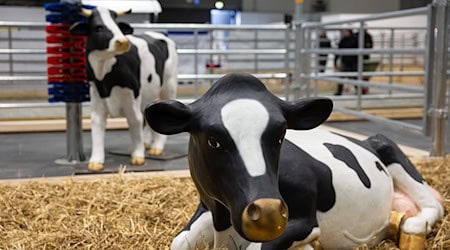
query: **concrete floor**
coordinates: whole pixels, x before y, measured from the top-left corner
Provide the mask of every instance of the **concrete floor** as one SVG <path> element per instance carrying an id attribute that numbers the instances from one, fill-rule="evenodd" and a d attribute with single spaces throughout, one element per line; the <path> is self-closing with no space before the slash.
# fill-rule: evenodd
<path id="1" fill-rule="evenodd" d="M 88 173 L 85 162 L 77 165 L 64 165 L 56 164 L 55 160 L 65 157 L 66 146 L 65 133 L 18 133 L 16 134 L 0 134 L 0 179 L 60 176 L 67 176 Z M 166 156 L 178 158 L 171 160 L 164 160 L 146 159 L 146 165 L 137 167 L 129 167 L 129 157 L 112 153 L 115 152 L 121 152 L 126 154 L 131 143 L 128 131 L 107 131 L 105 144 L 106 146 L 105 173 L 117 172 L 122 165 L 127 165 L 126 170 L 135 172 L 144 171 L 153 171 L 187 169 L 187 159 L 185 155 L 187 151 L 188 134 L 184 134 L 169 136 L 166 146 Z M 382 133 L 398 143 L 423 150 L 430 151 L 432 143 L 431 139 L 424 136 L 390 128 L 371 122 L 363 121 L 365 122 L 336 122 L 326 123 L 327 126 L 333 127 L 352 132 L 364 135 L 373 135 L 377 133 Z M 84 132 L 83 136 L 85 152 L 87 158 L 89 157 L 91 145 L 90 132 Z M 450 146 L 447 144 L 447 152 L 450 152 Z M 410 121 L 417 124 L 421 121 Z M 447 134 L 447 143 L 450 137 Z"/>
<path id="2" fill-rule="evenodd" d="M 64 158 L 66 151 L 66 144 L 65 133 L 19 133 L 15 134 L 0 134 L 0 141 L 2 142 L 0 148 L 0 179 L 58 176 L 64 176 L 89 173 L 87 170 L 86 163 L 82 163 L 75 165 L 64 165 L 56 164 L 54 160 Z M 187 169 L 187 159 L 185 156 L 187 149 L 188 134 L 183 134 L 170 136 L 166 146 L 166 156 L 178 158 L 173 160 L 163 160 L 146 159 L 145 166 L 129 167 L 129 157 L 117 154 L 112 152 L 127 153 L 131 144 L 131 140 L 128 131 L 107 131 L 105 144 L 106 148 L 105 170 L 103 173 L 117 172 L 121 166 L 127 165 L 127 171 L 151 171 Z M 84 132 L 83 135 L 85 154 L 88 160 L 91 148 L 90 132 Z"/>

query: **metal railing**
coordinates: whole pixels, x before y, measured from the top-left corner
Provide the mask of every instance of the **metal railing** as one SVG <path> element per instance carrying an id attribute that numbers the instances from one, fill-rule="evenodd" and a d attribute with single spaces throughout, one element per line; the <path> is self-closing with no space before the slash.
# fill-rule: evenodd
<path id="1" fill-rule="evenodd" d="M 148 30 L 167 32 L 190 31 L 192 40 L 189 48 L 178 48 L 177 51 L 180 56 L 192 56 L 193 71 L 188 73 L 180 73 L 178 77 L 179 81 L 193 81 L 194 85 L 193 92 L 194 97 L 199 97 L 199 81 L 204 80 L 212 81 L 219 78 L 224 74 L 214 74 L 215 70 L 210 69 L 209 74 L 203 73 L 199 70 L 199 66 L 207 63 L 198 59 L 203 56 L 208 57 L 208 61 L 213 61 L 213 56 L 226 57 L 243 55 L 248 57 L 253 54 L 254 68 L 249 67 L 247 70 L 252 71 L 256 77 L 263 79 L 277 79 L 282 81 L 284 85 L 283 89 L 288 89 L 289 79 L 289 58 L 290 35 L 291 31 L 287 25 L 242 25 L 238 26 L 226 25 L 186 24 L 131 24 L 138 31 L 135 33 L 142 33 Z M 44 34 L 45 23 L 13 22 L 0 22 L 0 29 L 7 30 L 9 36 L 1 38 L 8 43 L 7 48 L 0 48 L 0 55 L 8 56 L 8 60 L 2 60 L 0 57 L 0 62 L 9 63 L 9 69 L 0 76 L 0 86 L 6 82 L 10 83 L 40 81 L 44 83 L 46 79 L 45 64 L 45 56 L 46 52 L 45 47 L 44 38 L 40 39 L 32 38 L 33 41 L 41 41 L 41 48 L 13 48 L 13 41 L 15 41 L 11 34 L 11 31 L 29 30 L 40 31 Z M 218 31 L 254 33 L 256 37 L 259 32 L 278 32 L 283 35 L 276 39 L 255 39 L 252 37 L 245 39 L 225 39 L 224 43 L 230 44 L 234 42 L 253 44 L 250 48 L 230 48 L 225 50 L 213 48 L 213 43 L 221 39 L 213 37 L 212 32 Z M 42 56 L 42 71 L 38 73 L 40 75 L 33 74 L 27 71 L 25 75 L 17 75 L 17 70 L 13 67 L 18 60 L 14 58 L 17 55 L 35 55 Z M 264 55 L 278 57 L 270 60 L 276 60 L 282 64 L 282 67 L 261 71 L 259 67 Z M 199 48 L 200 33 L 207 33 L 209 43 L 206 48 Z M 35 62 L 39 60 L 22 60 L 20 62 Z M 21 38 L 27 42 L 29 40 Z"/>
<path id="2" fill-rule="evenodd" d="M 250 70 L 260 79 L 277 79 L 283 83 L 283 97 L 289 99 L 318 94 L 318 83 L 323 81 L 358 86 L 354 109 L 346 107 L 336 107 L 336 111 L 427 135 L 432 135 L 432 118 L 440 119 L 441 126 L 447 111 L 441 102 L 433 104 L 440 91 L 430 91 L 444 79 L 436 79 L 437 70 L 433 71 L 433 65 L 445 65 L 438 62 L 444 58 L 434 56 L 443 51 L 434 51 L 435 43 L 444 39 L 439 36 L 430 36 L 442 18 L 439 14 L 438 8 L 436 4 L 427 7 L 372 15 L 367 17 L 335 22 L 309 23 L 296 23 L 292 25 L 242 25 L 238 26 L 228 25 L 188 24 L 131 24 L 138 34 L 147 30 L 167 32 L 180 31 L 192 32 L 192 39 L 183 46 L 178 48 L 179 56 L 192 57 L 193 72 L 179 74 L 178 79 L 182 81 L 193 81 L 193 98 L 200 96 L 201 81 L 211 81 L 222 77 L 224 73 L 210 68 L 204 72 L 198 68 L 205 56 L 211 62 L 214 56 L 227 59 L 231 63 L 251 64 Z M 26 56 L 33 55 L 42 56 L 42 62 L 45 63 L 45 46 L 30 48 L 15 48 L 13 41 L 17 40 L 42 42 L 45 38 L 13 38 L 15 31 L 44 31 L 45 23 L 0 22 L 0 33 L 6 30 L 6 37 L 0 36 L 0 43 L 4 45 L 0 50 L 0 62 L 10 62 L 4 73 L 0 73 L 0 89 L 5 82 L 45 82 L 47 78 L 44 71 L 37 74 L 30 71 L 25 75 L 17 75 L 14 62 L 33 62 L 39 59 L 17 59 L 16 56 Z M 361 87 L 384 89 L 388 93 L 380 93 L 369 96 L 380 98 L 385 96 L 402 99 L 412 96 L 422 96 L 424 100 L 423 126 L 419 126 L 399 121 L 394 121 L 362 112 L 362 102 L 368 98 L 362 95 Z M 317 35 L 319 31 L 336 32 L 349 27 L 348 24 L 355 24 L 359 32 L 357 49 L 319 49 Z M 351 72 L 332 72 L 327 66 L 324 73 L 319 73 L 320 67 L 316 64 L 320 54 L 358 55 L 357 71 Z M 370 27 L 365 25 L 372 21 L 414 15 L 421 14 L 427 16 L 427 24 L 422 27 Z M 36 103 L 18 103 L 0 102 L 0 110 L 8 108 L 62 107 L 62 104 Z M 394 82 L 394 76 L 423 76 L 425 80 L 424 87 L 410 86 Z M 380 71 L 364 72 L 362 59 L 365 54 L 370 54 L 380 61 Z M 363 47 L 364 29 L 377 32 L 374 48 L 368 49 Z M 213 37 L 215 31 L 240 32 L 245 33 L 245 38 L 235 37 Z M 408 60 L 419 65 L 423 64 L 424 70 L 405 71 L 404 66 Z M 263 70 L 262 66 L 266 61 L 269 65 L 276 61 L 282 67 Z M 388 82 L 368 81 L 364 77 L 388 77 Z M 218 41 L 225 43 L 229 48 L 214 48 L 213 43 Z M 265 32 L 280 32 L 279 36 L 264 37 Z M 200 47 L 199 42 L 206 36 L 206 47 Z M 244 47 L 230 46 L 234 44 L 244 44 Z M 436 137 L 442 137 L 441 131 Z M 338 40 L 335 36 L 333 43 Z M 412 39 L 405 39 L 408 35 Z M 352 77 L 357 79 L 343 78 Z"/>
<path id="3" fill-rule="evenodd" d="M 427 7 L 377 14 L 365 17 L 333 22 L 309 23 L 295 23 L 296 48 L 293 91 L 295 97 L 318 95 L 318 81 L 325 82 L 350 85 L 356 87 L 356 102 L 353 107 L 335 106 L 336 111 L 387 125 L 430 136 L 434 130 L 433 137 L 434 141 L 432 154 L 442 156 L 444 152 L 445 138 L 445 124 L 447 117 L 446 99 L 447 59 L 448 44 L 447 35 L 447 21 L 446 17 L 447 5 L 445 0 L 436 0 Z M 394 97 L 408 92 L 417 93 L 423 97 L 423 117 L 421 126 L 401 121 L 388 119 L 369 114 L 362 110 L 362 102 L 369 99 L 364 97 L 362 91 L 364 87 L 374 88 L 387 91 L 389 96 Z M 424 27 L 413 27 L 387 28 L 391 32 L 388 47 L 384 42 L 384 36 L 380 47 L 364 48 L 364 38 L 365 31 L 372 31 L 369 22 L 416 15 L 427 16 L 427 22 Z M 319 31 L 332 31 L 350 29 L 349 26 L 358 29 L 357 41 L 358 47 L 354 48 L 339 49 L 319 48 Z M 342 55 L 351 55 L 357 57 L 356 70 L 349 72 L 331 72 L 319 73 L 318 60 L 323 54 Z M 403 46 L 399 47 L 394 42 L 395 33 L 396 29 L 417 29 L 425 33 L 424 42 L 421 47 L 416 39 L 408 49 Z M 403 65 L 399 70 L 394 71 L 393 55 L 400 55 L 403 61 L 408 54 L 416 63 L 419 59 L 423 64 L 423 71 L 404 71 Z M 364 72 L 364 62 L 363 57 L 368 54 L 372 56 L 381 55 L 377 58 L 381 64 L 385 64 L 387 54 L 388 71 Z M 394 76 L 424 76 L 424 86 L 410 86 L 392 81 Z M 387 82 L 376 82 L 366 79 L 371 76 L 388 77 Z M 406 37 L 402 36 L 400 40 L 404 41 Z M 439 65 L 441 67 L 432 70 Z"/>

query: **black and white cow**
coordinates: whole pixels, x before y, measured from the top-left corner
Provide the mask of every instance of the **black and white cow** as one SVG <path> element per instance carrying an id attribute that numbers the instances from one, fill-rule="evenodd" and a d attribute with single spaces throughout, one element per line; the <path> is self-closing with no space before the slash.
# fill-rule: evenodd
<path id="1" fill-rule="evenodd" d="M 250 75 L 240 74 L 230 74 L 217 81 L 205 95 L 190 105 L 171 100 L 154 103 L 146 108 L 145 115 L 153 129 L 163 134 L 190 133 L 188 158 L 191 175 L 200 195 L 201 203 L 188 225 L 172 242 L 172 249 L 195 249 L 197 244 L 210 243 L 217 247 L 225 246 L 232 249 L 285 249 L 302 246 L 310 249 L 313 242 L 320 237 L 320 246 L 330 249 L 347 249 L 363 243 L 372 246 L 390 234 L 396 235 L 395 228 L 401 225 L 403 248 L 415 249 L 425 241 L 425 235 L 443 215 L 443 208 L 415 168 L 395 144 L 383 135 L 376 135 L 364 141 L 358 141 L 315 128 L 326 120 L 332 110 L 332 101 L 325 98 L 308 98 L 293 102 L 286 102 L 271 94 L 259 80 Z M 397 212 L 391 215 L 394 186 L 408 195 L 421 210 L 418 214 L 405 220 Z"/>
<path id="2" fill-rule="evenodd" d="M 97 171 L 103 169 L 104 157 L 104 142 L 106 119 L 108 113 L 114 116 L 126 116 L 128 123 L 132 140 L 131 165 L 144 165 L 145 144 L 149 146 L 149 155 L 159 155 L 163 152 L 166 136 L 151 131 L 148 125 L 143 126 L 144 122 L 143 115 L 144 104 L 154 101 L 159 97 L 163 99 L 172 99 L 176 97 L 177 77 L 177 56 L 174 42 L 162 34 L 154 32 L 147 32 L 142 35 L 131 35 L 133 30 L 127 23 L 116 23 L 116 17 L 130 12 L 118 13 L 98 6 L 95 10 L 82 10 L 83 14 L 88 17 L 87 22 L 74 24 L 71 28 L 71 34 L 87 36 L 86 52 L 88 65 L 87 73 L 90 84 L 92 131 L 92 152 L 88 167 L 90 170 Z"/>

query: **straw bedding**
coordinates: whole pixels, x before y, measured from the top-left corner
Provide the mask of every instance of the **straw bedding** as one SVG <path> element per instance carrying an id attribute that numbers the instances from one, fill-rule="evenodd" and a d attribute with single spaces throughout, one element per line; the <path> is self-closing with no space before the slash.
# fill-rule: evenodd
<path id="1" fill-rule="evenodd" d="M 174 235 L 185 225 L 195 209 L 198 200 L 193 183 L 187 178 L 156 177 L 143 179 L 129 178 L 123 175 L 117 175 L 116 177 L 87 182 L 82 182 L 69 179 L 62 183 L 31 182 L 19 185 L 0 185 L 0 249 L 167 249 Z M 435 226 L 428 240 L 429 249 L 450 249 L 450 156 L 444 160 L 427 160 L 416 163 L 427 182 L 443 194 L 446 208 L 445 219 Z M 395 249 L 393 242 L 383 242 L 376 249 Z"/>

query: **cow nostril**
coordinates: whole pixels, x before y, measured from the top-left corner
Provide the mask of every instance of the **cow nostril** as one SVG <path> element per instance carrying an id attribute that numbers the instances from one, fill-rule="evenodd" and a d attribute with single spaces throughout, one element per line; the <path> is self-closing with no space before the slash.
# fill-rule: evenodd
<path id="1" fill-rule="evenodd" d="M 255 204 L 253 202 L 248 208 L 247 213 L 250 220 L 255 221 L 259 220 L 261 216 L 261 208 Z"/>

